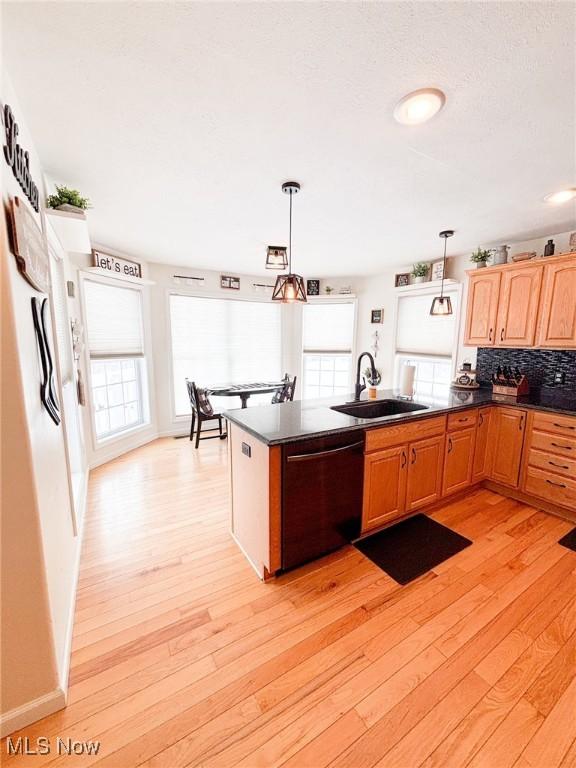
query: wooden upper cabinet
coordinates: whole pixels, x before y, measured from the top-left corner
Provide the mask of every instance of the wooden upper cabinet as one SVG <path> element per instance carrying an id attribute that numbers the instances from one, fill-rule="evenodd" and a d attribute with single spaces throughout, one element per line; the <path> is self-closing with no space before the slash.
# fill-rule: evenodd
<path id="1" fill-rule="evenodd" d="M 441 497 L 442 483 L 442 474 L 444 454 L 444 435 L 418 441 L 409 445 L 408 472 L 405 511 L 409 512 L 436 501 Z"/>
<path id="2" fill-rule="evenodd" d="M 464 344 L 476 346 L 492 346 L 495 340 L 498 303 L 501 276 L 501 272 L 489 272 L 484 274 L 482 269 L 469 275 L 466 326 Z"/>
<path id="3" fill-rule="evenodd" d="M 497 407 L 493 412 L 489 438 L 494 448 L 490 478 L 495 481 L 515 488 L 518 487 L 520 466 L 526 422 L 526 411 L 515 408 Z"/>
<path id="4" fill-rule="evenodd" d="M 492 407 L 485 407 L 479 409 L 478 419 L 477 423 L 472 476 L 472 482 L 476 483 L 489 476 L 491 467 L 492 442 L 490 438 L 490 427 L 492 416 Z"/>
<path id="5" fill-rule="evenodd" d="M 495 345 L 506 347 L 527 347 L 534 346 L 543 269 L 541 264 L 502 270 L 499 297 Z"/>
<path id="6" fill-rule="evenodd" d="M 544 265 L 544 276 L 540 306 L 537 346 L 542 347 L 576 348 L 576 256 L 565 261 Z"/>
<path id="7" fill-rule="evenodd" d="M 447 435 L 446 440 L 442 494 L 447 495 L 459 491 L 467 487 L 471 482 L 476 428 L 468 428 L 452 432 Z"/>
<path id="8" fill-rule="evenodd" d="M 408 445 L 403 445 L 365 455 L 364 482 L 364 498 L 362 518 L 362 532 L 380 526 L 399 517 L 404 513 L 407 476 Z"/>

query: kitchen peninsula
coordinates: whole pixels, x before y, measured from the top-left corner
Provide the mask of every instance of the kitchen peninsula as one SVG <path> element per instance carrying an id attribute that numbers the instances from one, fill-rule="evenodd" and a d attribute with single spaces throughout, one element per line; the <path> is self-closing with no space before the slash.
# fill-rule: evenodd
<path id="1" fill-rule="evenodd" d="M 513 399 L 494 395 L 489 387 L 470 392 L 447 391 L 445 398 L 407 403 L 391 391 L 379 391 L 377 400 L 361 400 L 385 411 L 401 411 L 372 418 L 355 417 L 353 397 L 303 401 L 227 412 L 230 439 L 231 533 L 262 580 L 316 558 L 351 541 L 420 511 L 431 509 L 442 500 L 482 483 L 495 491 L 572 520 L 576 518 L 576 396 L 550 392 Z M 345 403 L 350 406 L 348 414 L 333 409 Z"/>

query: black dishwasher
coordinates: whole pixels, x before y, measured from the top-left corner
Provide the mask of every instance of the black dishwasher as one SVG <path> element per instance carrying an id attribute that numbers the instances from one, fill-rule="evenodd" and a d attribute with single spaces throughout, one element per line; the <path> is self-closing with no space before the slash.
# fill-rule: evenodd
<path id="1" fill-rule="evenodd" d="M 319 557 L 342 546 L 358 536 L 360 532 L 362 507 L 364 432 L 359 431 L 303 441 L 283 446 L 282 491 L 282 569 L 288 569 Z"/>

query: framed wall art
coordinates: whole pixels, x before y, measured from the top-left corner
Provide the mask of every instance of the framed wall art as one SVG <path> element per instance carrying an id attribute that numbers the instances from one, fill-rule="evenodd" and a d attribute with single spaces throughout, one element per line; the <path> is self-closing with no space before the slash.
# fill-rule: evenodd
<path id="1" fill-rule="evenodd" d="M 431 272 L 431 281 L 437 280 L 441 280 L 445 277 L 444 272 L 444 264 L 443 260 L 438 260 L 440 261 L 433 262 Z"/>
<path id="2" fill-rule="evenodd" d="M 371 323 L 374 324 L 379 324 L 383 323 L 383 309 L 373 309 L 371 312 Z"/>
<path id="3" fill-rule="evenodd" d="M 221 275 L 220 282 L 220 287 L 225 289 L 240 290 L 240 279 L 241 278 L 227 275 Z"/>
<path id="4" fill-rule="evenodd" d="M 395 287 L 399 287 L 408 286 L 410 283 L 410 273 L 397 273 L 395 276 Z"/>

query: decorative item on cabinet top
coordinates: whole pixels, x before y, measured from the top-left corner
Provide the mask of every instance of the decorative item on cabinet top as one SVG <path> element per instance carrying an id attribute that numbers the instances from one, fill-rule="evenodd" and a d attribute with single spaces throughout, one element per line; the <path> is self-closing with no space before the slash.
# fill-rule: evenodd
<path id="1" fill-rule="evenodd" d="M 307 279 L 307 296 L 318 296 L 320 293 L 320 279 Z"/>
<path id="2" fill-rule="evenodd" d="M 397 273 L 395 276 L 395 287 L 401 287 L 406 286 L 410 284 L 410 273 Z"/>

